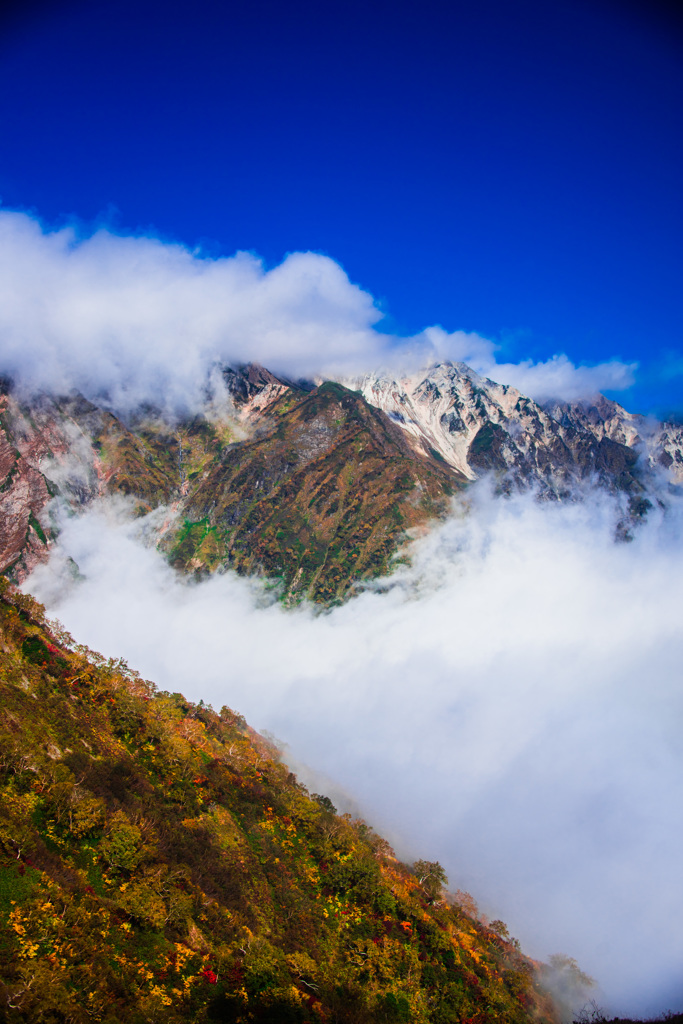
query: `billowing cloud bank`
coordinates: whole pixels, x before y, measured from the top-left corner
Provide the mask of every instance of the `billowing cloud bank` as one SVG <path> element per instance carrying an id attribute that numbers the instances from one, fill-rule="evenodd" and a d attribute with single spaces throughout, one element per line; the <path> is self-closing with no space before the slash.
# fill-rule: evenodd
<path id="1" fill-rule="evenodd" d="M 326 615 L 262 605 L 259 585 L 227 575 L 194 586 L 180 581 L 156 553 L 142 546 L 140 527 L 101 509 L 67 523 L 50 566 L 37 571 L 27 585 L 82 640 L 107 654 L 120 655 L 163 688 L 237 708 L 257 727 L 269 729 L 290 745 L 295 756 L 331 776 L 356 797 L 368 819 L 394 837 L 403 856 L 437 858 L 446 866 L 453 886 L 471 890 L 491 915 L 503 918 L 528 951 L 541 957 L 560 951 L 575 957 L 602 985 L 601 1003 L 615 1012 L 656 1012 L 683 1006 L 683 893 L 679 875 L 683 839 L 683 771 L 680 609 L 683 605 L 683 542 L 681 509 L 655 514 L 631 544 L 613 544 L 614 510 L 604 498 L 566 507 L 538 505 L 530 498 L 494 502 L 481 484 L 469 491 L 473 514 L 457 515 L 418 545 L 412 570 L 404 570 L 388 594 L 368 592 Z M 59 562 L 65 553 L 74 558 L 88 580 L 65 590 Z"/>
<path id="2" fill-rule="evenodd" d="M 103 229 L 84 237 L 71 227 L 50 232 L 25 213 L 2 211 L 0 215 L 0 371 L 32 388 L 62 391 L 75 387 L 91 399 L 107 397 L 114 409 L 126 411 L 146 401 L 179 413 L 197 406 L 212 367 L 218 362 L 258 361 L 275 371 L 292 375 L 345 374 L 375 369 L 379 366 L 414 369 L 439 359 L 463 360 L 480 372 L 538 398 L 554 396 L 572 399 L 604 389 L 629 387 L 635 367 L 615 361 L 592 367 L 575 367 L 566 356 L 556 356 L 544 363 L 497 364 L 495 344 L 477 335 L 431 328 L 412 338 L 394 338 L 376 329 L 382 317 L 370 294 L 350 282 L 341 267 L 330 258 L 315 253 L 293 253 L 270 271 L 251 253 L 215 259 L 151 237 L 122 237 Z"/>

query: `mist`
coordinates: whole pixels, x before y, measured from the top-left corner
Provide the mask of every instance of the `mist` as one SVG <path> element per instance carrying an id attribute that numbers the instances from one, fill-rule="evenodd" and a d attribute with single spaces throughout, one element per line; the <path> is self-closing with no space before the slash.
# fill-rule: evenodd
<path id="1" fill-rule="evenodd" d="M 500 345 L 476 333 L 431 326 L 411 337 L 396 337 L 382 330 L 383 312 L 371 294 L 350 280 L 343 268 L 329 256 L 308 252 L 291 253 L 270 269 L 255 254 L 246 252 L 219 258 L 149 235 L 121 235 L 101 226 L 91 231 L 76 222 L 53 230 L 28 213 L 4 210 L 0 212 L 0 370 L 26 392 L 65 393 L 73 389 L 120 414 L 128 414 L 144 404 L 154 405 L 170 416 L 189 415 L 203 408 L 211 375 L 218 365 L 254 361 L 286 376 L 345 376 L 384 368 L 393 373 L 412 372 L 440 360 L 464 361 L 482 375 L 516 386 L 531 397 L 571 400 L 607 389 L 627 389 L 634 381 L 635 366 L 615 359 L 592 366 L 576 366 L 561 352 L 542 362 L 526 360 L 516 364 L 500 360 Z"/>
<path id="2" fill-rule="evenodd" d="M 261 583 L 228 573 L 194 584 L 177 576 L 145 539 L 153 520 L 131 521 L 125 503 L 108 501 L 64 522 L 49 563 L 36 570 L 26 585 L 77 638 L 108 656 L 121 656 L 161 688 L 240 711 L 255 728 L 270 731 L 287 745 L 286 757 L 309 766 L 351 797 L 369 822 L 393 841 L 402 859 L 440 859 L 453 888 L 469 890 L 489 916 L 503 918 L 528 954 L 542 958 L 562 951 L 600 983 L 594 998 L 611 1013 L 652 1014 L 683 1007 L 683 889 L 679 882 L 683 834 L 683 690 L 679 684 L 683 659 L 683 516 L 673 497 L 666 512 L 654 510 L 629 544 L 613 542 L 618 509 L 612 499 L 595 495 L 573 504 L 541 504 L 528 495 L 495 500 L 483 481 L 471 488 L 449 519 L 412 547 L 412 565 L 332 611 L 321 613 L 306 604 L 290 611 L 271 601 Z M 75 580 L 71 558 L 85 579 Z"/>

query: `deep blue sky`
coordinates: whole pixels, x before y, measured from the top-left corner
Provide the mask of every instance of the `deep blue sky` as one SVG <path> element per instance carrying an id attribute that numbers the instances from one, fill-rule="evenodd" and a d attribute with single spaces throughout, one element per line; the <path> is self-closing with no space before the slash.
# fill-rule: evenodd
<path id="1" fill-rule="evenodd" d="M 386 328 L 409 333 L 434 322 L 504 340 L 511 358 L 566 352 L 577 362 L 615 357 L 642 362 L 641 382 L 624 404 L 641 409 L 683 408 L 683 33 L 681 21 L 666 4 L 616 0 L 459 0 L 397 4 L 378 0 L 183 2 L 176 0 L 71 0 L 67 3 L 17 4 L 0 28 L 0 194 L 6 207 L 32 209 L 52 224 L 74 214 L 87 222 L 103 219 L 121 230 L 147 230 L 222 254 L 250 248 L 274 264 L 289 250 L 311 249 L 332 255 L 390 314 Z"/>

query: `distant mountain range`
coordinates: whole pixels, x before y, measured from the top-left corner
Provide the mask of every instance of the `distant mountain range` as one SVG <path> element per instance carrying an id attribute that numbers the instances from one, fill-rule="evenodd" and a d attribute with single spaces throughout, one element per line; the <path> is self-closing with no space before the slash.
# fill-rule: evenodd
<path id="1" fill-rule="evenodd" d="M 223 369 L 224 402 L 208 401 L 200 414 L 172 424 L 148 407 L 125 419 L 77 394 L 22 400 L 8 382 L 2 388 L 0 425 L 0 572 L 19 582 L 46 556 L 56 533 L 50 510 L 55 497 L 77 509 L 104 495 L 126 494 L 138 514 L 165 506 L 157 531 L 157 543 L 177 568 L 200 575 L 229 567 L 279 580 L 286 600 L 308 596 L 323 603 L 342 599 L 357 582 L 386 574 L 405 542 L 448 513 L 452 496 L 482 475 L 491 472 L 501 493 L 532 487 L 543 500 L 571 500 L 593 485 L 622 498 L 623 516 L 618 528 L 623 537 L 652 506 L 683 481 L 683 428 L 632 414 L 603 396 L 584 402 L 538 404 L 511 387 L 483 378 L 463 364 L 441 363 L 411 376 L 397 377 L 380 373 L 344 380 L 290 381 L 254 364 Z"/>

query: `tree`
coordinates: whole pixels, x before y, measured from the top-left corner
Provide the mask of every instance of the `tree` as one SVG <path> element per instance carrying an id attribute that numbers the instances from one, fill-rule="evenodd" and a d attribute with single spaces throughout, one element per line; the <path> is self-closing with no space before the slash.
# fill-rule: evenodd
<path id="1" fill-rule="evenodd" d="M 444 869 L 439 862 L 431 862 L 419 860 L 412 865 L 412 870 L 420 885 L 423 893 L 429 904 L 434 904 L 441 902 L 440 898 L 443 890 L 449 882 Z"/>

